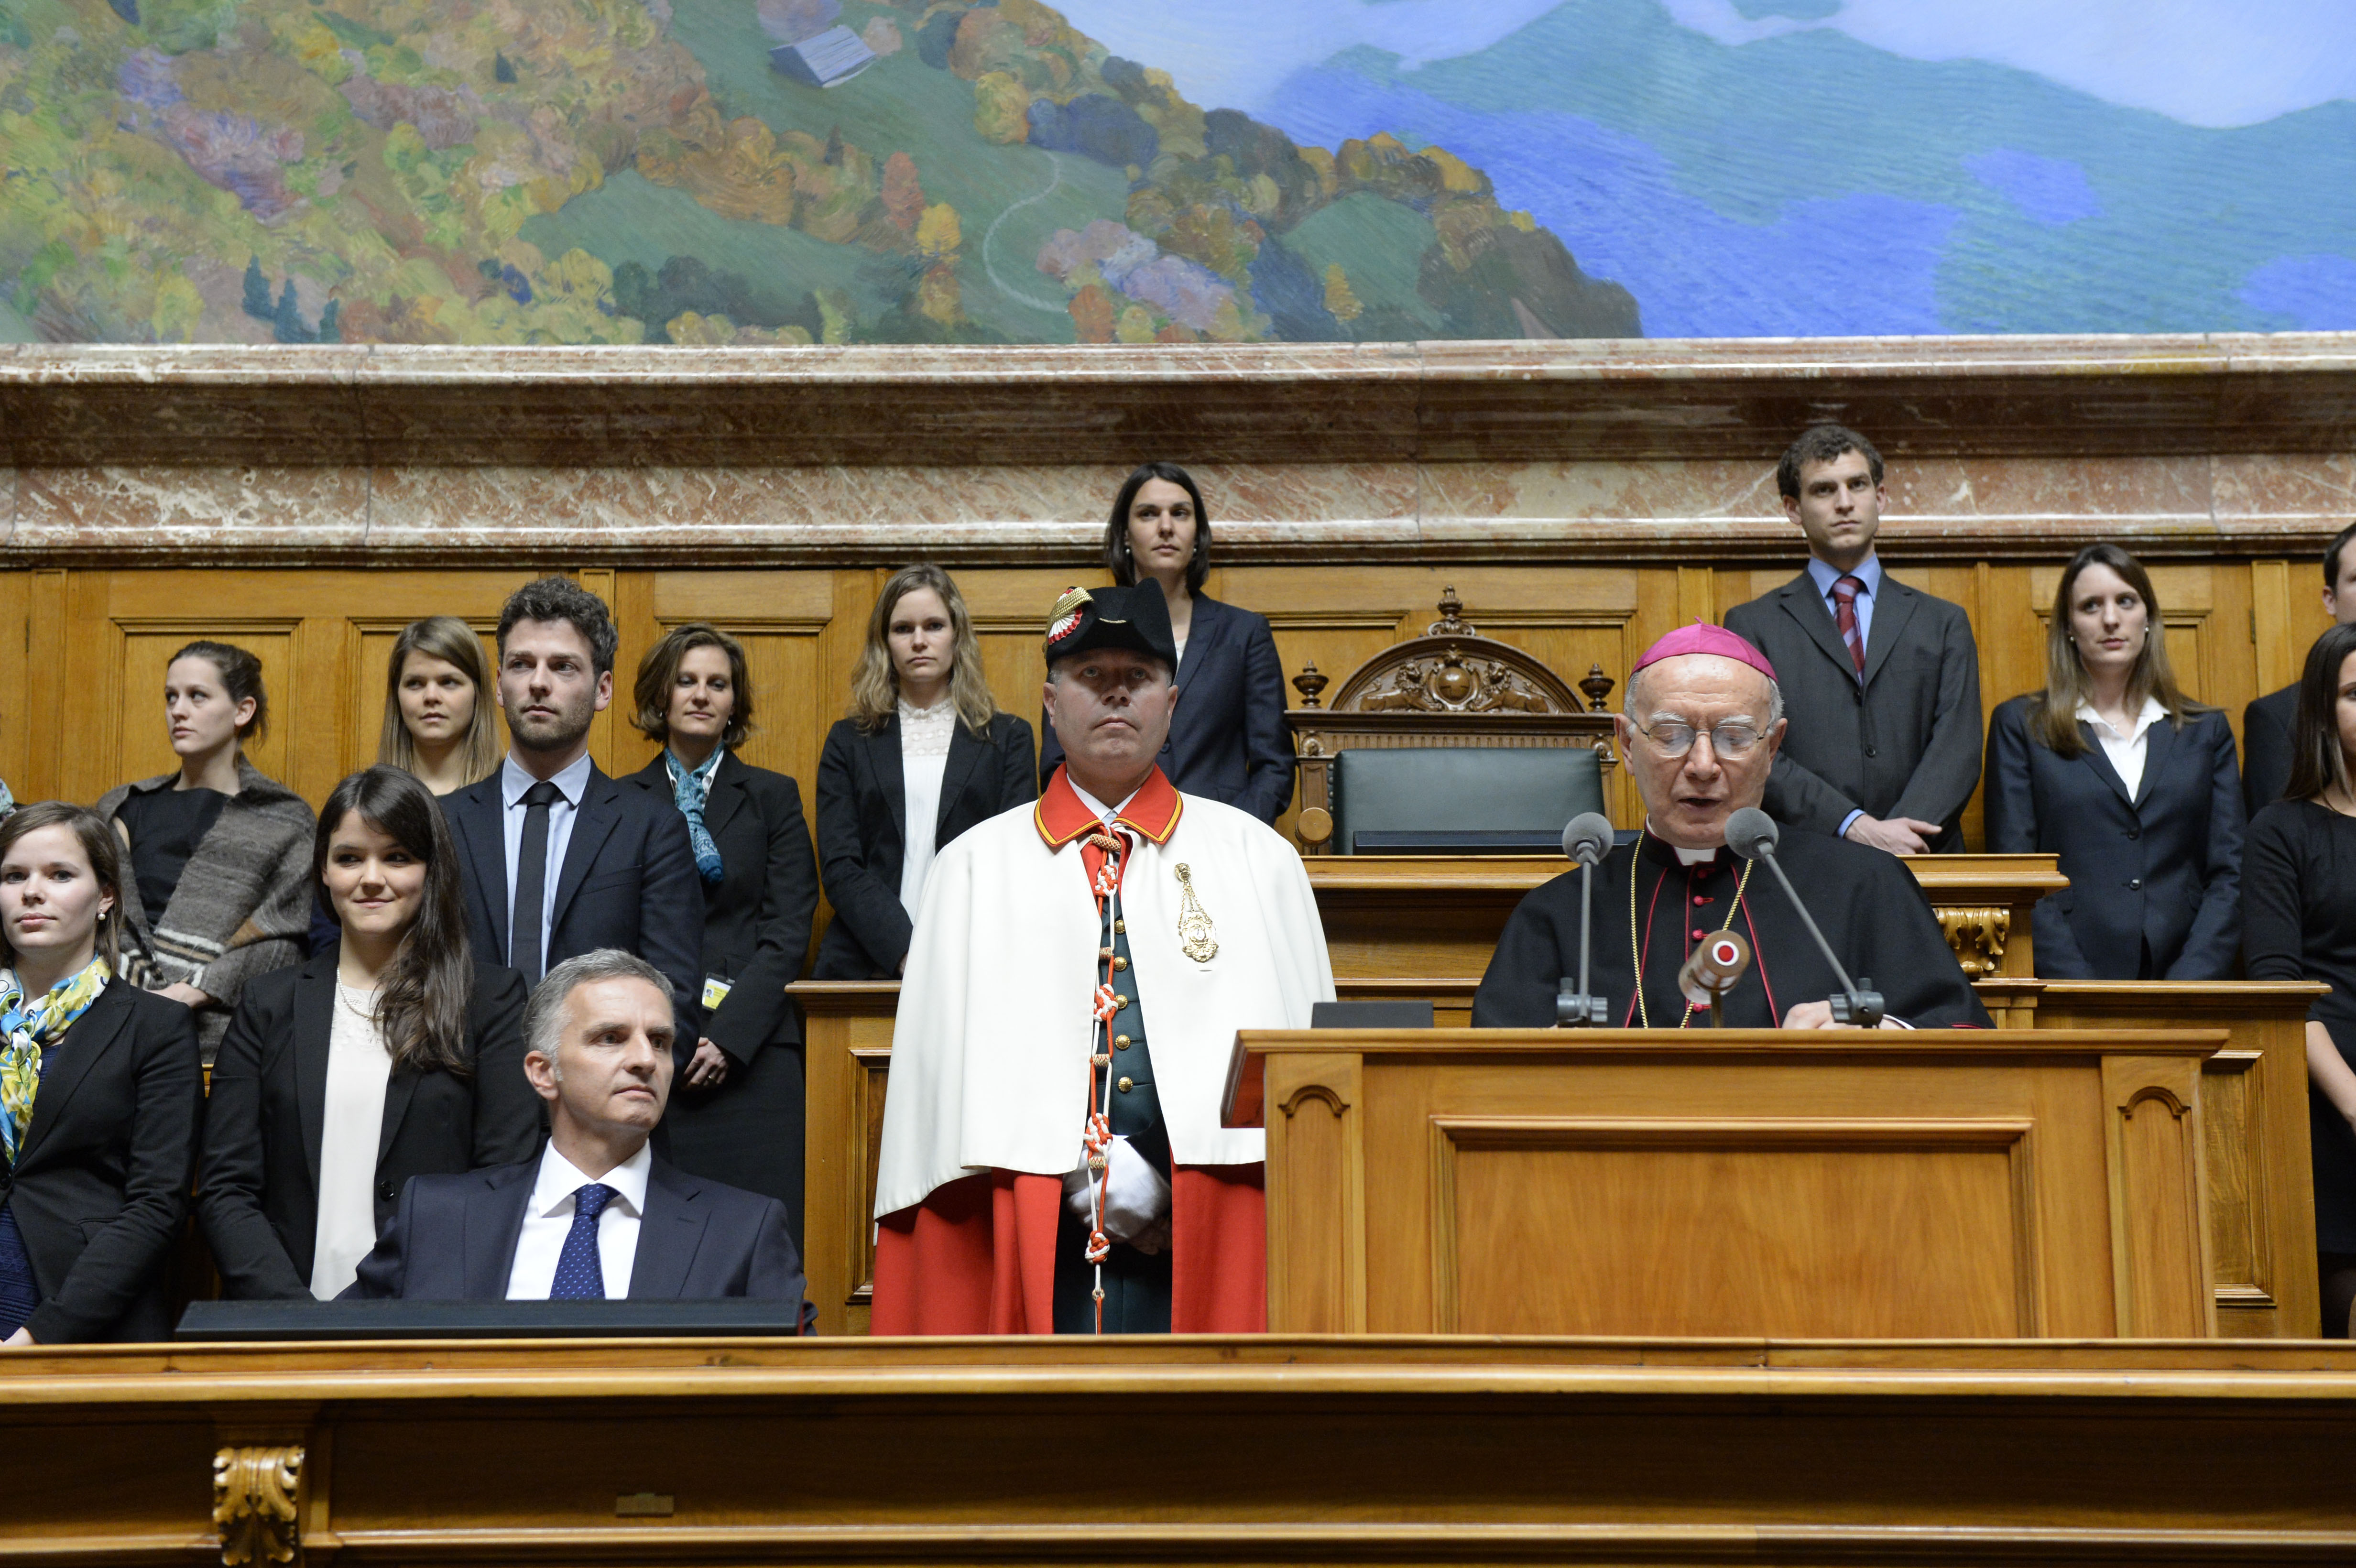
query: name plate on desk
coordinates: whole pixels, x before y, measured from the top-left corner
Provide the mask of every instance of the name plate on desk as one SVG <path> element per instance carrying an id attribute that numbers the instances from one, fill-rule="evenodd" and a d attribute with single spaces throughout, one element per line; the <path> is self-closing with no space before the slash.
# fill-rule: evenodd
<path id="1" fill-rule="evenodd" d="M 673 1301 L 526 1301 L 467 1302 L 377 1300 L 329 1301 L 199 1301 L 189 1304 L 176 1330 L 177 1340 L 221 1342 L 494 1339 L 795 1337 L 798 1303 L 734 1299 Z"/>

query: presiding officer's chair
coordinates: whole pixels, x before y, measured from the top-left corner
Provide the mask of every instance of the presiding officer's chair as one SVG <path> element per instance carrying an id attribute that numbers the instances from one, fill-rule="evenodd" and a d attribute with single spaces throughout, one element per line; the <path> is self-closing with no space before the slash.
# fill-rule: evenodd
<path id="1" fill-rule="evenodd" d="M 1532 854 L 1558 850 L 1564 824 L 1582 811 L 1607 811 L 1606 773 L 1614 766 L 1612 718 L 1605 702 L 1614 684 L 1597 666 L 1579 685 L 1588 702 L 1526 650 L 1477 634 L 1451 587 L 1425 635 L 1398 643 L 1366 661 L 1341 683 L 1329 708 L 1319 703 L 1329 678 L 1311 667 L 1292 679 L 1304 702 L 1286 714 L 1294 737 L 1301 786 L 1295 834 L 1304 854 Z"/>

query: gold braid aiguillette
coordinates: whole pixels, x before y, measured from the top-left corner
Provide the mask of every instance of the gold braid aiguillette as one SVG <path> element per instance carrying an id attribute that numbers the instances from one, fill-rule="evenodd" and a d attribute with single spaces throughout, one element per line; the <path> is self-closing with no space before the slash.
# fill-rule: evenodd
<path id="1" fill-rule="evenodd" d="M 1182 888 L 1182 903 L 1177 921 L 1177 933 L 1183 952 L 1197 964 L 1208 964 L 1218 951 L 1214 924 L 1195 897 L 1189 865 L 1180 862 L 1174 868 L 1174 874 Z"/>

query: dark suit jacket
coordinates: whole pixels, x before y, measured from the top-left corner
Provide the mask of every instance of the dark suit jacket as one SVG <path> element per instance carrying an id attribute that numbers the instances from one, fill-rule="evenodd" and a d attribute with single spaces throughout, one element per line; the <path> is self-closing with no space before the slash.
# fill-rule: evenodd
<path id="1" fill-rule="evenodd" d="M 2297 682 L 2255 699 L 2247 705 L 2244 715 L 2243 782 L 2245 814 L 2250 817 L 2285 796 L 2291 771 L 2299 686 Z"/>
<path id="2" fill-rule="evenodd" d="M 833 724 L 823 747 L 818 783 L 818 849 L 823 881 L 834 914 L 821 940 L 813 973 L 820 979 L 894 978 L 908 947 L 914 926 L 899 898 L 905 851 L 905 786 L 896 714 L 875 733 L 864 733 L 849 719 Z M 1024 720 L 1002 713 L 992 716 L 987 741 L 975 737 L 961 722 L 953 732 L 936 826 L 936 850 L 980 822 L 1035 799 L 1031 729 Z"/>
<path id="3" fill-rule="evenodd" d="M 1943 825 L 1931 848 L 1938 853 L 1962 851 L 1961 816 L 1979 776 L 1982 738 L 1976 653 L 1968 618 L 1960 607 L 1898 583 L 1885 567 L 1872 616 L 1863 688 L 1815 582 L 1804 570 L 1795 580 L 1728 613 L 1724 624 L 1758 646 L 1775 667 L 1789 725 L 1767 786 L 1763 806 L 1783 822 L 1837 836 L 1847 813 L 1858 808 L 1878 818 L 1905 816 Z"/>
<path id="4" fill-rule="evenodd" d="M 1988 849 L 1994 853 L 2054 852 L 2072 885 L 2037 904 L 2033 923 L 2037 973 L 2050 978 L 2211 980 L 2232 977 L 2241 941 L 2240 870 L 2244 819 L 2232 731 L 2222 712 L 2202 711 L 2179 731 L 2162 719 L 2148 730 L 2144 773 L 2132 800 L 2089 724 L 2079 723 L 2084 749 L 2066 758 L 2031 738 L 2029 696 L 1999 704 L 1991 720 L 1985 805 Z M 2146 944 L 2152 957 L 2147 976 L 2141 962 Z"/>
<path id="5" fill-rule="evenodd" d="M 1187 644 L 1176 673 L 1179 696 L 1170 734 L 1158 761 L 1177 789 L 1229 804 L 1272 825 L 1292 800 L 1295 780 L 1295 753 L 1285 714 L 1285 684 L 1267 617 L 1197 594 Z M 1064 751 L 1043 710 L 1043 745 L 1038 776 L 1042 788 L 1063 760 Z"/>
<path id="6" fill-rule="evenodd" d="M 116 979 L 71 1027 L 55 1049 L 37 1092 L 32 1117 L 13 1168 L 0 1162 L 0 1201 L 12 1206 L 43 1299 L 25 1325 L 37 1342 L 160 1341 L 173 1330 L 165 1275 L 187 1208 L 202 1109 L 202 1073 L 193 1015 L 184 1005 Z"/>
<path id="7" fill-rule="evenodd" d="M 723 877 L 719 886 L 705 885 L 706 911 L 701 937 L 701 974 L 731 981 L 730 994 L 705 1020 L 701 1031 L 741 1066 L 766 1043 L 798 1041 L 798 1028 L 783 989 L 802 974 L 819 892 L 817 868 L 796 781 L 779 773 L 750 766 L 730 752 L 716 769 L 704 807 L 704 823 L 723 859 Z M 676 796 L 662 753 L 625 781 L 676 813 Z"/>
<path id="8" fill-rule="evenodd" d="M 631 1300 L 748 1298 L 803 1302 L 806 1295 L 802 1265 L 788 1234 L 783 1203 L 682 1173 L 658 1158 L 652 1162 L 629 1291 Z M 408 1182 L 391 1225 L 362 1264 L 346 1297 L 487 1301 L 504 1299 L 539 1162 L 535 1159 L 466 1174 L 421 1176 Z"/>
<path id="9" fill-rule="evenodd" d="M 229 1299 L 307 1298 L 316 1237 L 318 1181 L 339 943 L 296 968 L 275 971 L 249 983 L 217 1058 L 211 1081 L 197 1207 Z M 529 992 L 519 974 L 507 967 L 482 965 L 478 969 L 463 1046 L 474 1073 L 465 1078 L 441 1069 L 396 1071 L 388 1081 L 371 1194 L 380 1234 L 410 1177 L 504 1165 L 535 1155 L 542 1130 L 541 1102 L 524 1076 L 521 1018 Z"/>
<path id="10" fill-rule="evenodd" d="M 590 951 L 614 947 L 638 955 L 672 981 L 678 1008 L 679 1060 L 691 1057 L 701 1026 L 701 934 L 705 903 L 684 821 L 673 804 L 616 782 L 592 765 L 558 880 L 545 962 L 547 967 Z M 444 798 L 444 812 L 460 850 L 473 947 L 478 963 L 504 965 L 510 952 L 500 776 L 498 773 Z"/>

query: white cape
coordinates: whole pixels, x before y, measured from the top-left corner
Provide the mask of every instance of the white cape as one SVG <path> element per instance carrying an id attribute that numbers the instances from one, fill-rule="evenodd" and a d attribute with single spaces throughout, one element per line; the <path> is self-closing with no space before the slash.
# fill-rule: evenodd
<path id="1" fill-rule="evenodd" d="M 875 1216 L 914 1206 L 945 1183 L 987 1168 L 1059 1176 L 1080 1165 L 1100 932 L 1078 845 L 1049 850 L 1026 804 L 970 829 L 940 851 L 924 887 L 899 1002 L 877 1173 Z M 1334 997 L 1328 951 L 1310 883 L 1295 848 L 1254 816 L 1209 799 L 1184 795 L 1180 820 L 1165 846 L 1141 840 L 1124 876 L 1121 907 L 1134 968 L 1119 981 L 1138 997 L 1173 1158 L 1180 1165 L 1245 1165 L 1264 1159 L 1264 1133 L 1219 1126 L 1219 1103 L 1237 1029 L 1308 1028 L 1312 1003 Z M 1183 895 L 1174 868 L 1187 865 L 1197 901 L 1215 927 L 1217 953 L 1205 965 L 1184 955 L 1176 933 Z"/>

